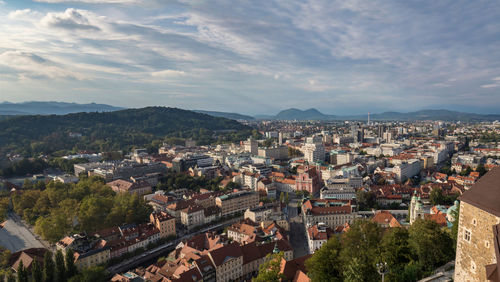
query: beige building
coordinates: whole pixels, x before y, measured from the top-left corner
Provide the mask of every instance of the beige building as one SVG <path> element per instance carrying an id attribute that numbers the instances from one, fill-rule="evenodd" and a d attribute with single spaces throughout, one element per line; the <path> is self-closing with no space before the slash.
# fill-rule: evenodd
<path id="1" fill-rule="evenodd" d="M 173 235 L 175 236 L 176 234 L 175 223 L 175 218 L 165 212 L 154 212 L 150 214 L 150 221 L 160 232 L 160 237 L 163 238 Z"/>
<path id="2" fill-rule="evenodd" d="M 255 207 L 259 204 L 259 197 L 258 193 L 251 191 L 243 191 L 229 194 L 217 197 L 216 200 L 216 204 L 221 210 L 221 216 L 232 215 L 236 213 L 245 211 L 247 209 Z"/>
<path id="3" fill-rule="evenodd" d="M 498 236 L 498 232 L 500 228 L 500 168 L 495 168 L 482 177 L 472 188 L 462 194 L 459 199 L 461 201 L 460 208 L 459 223 L 455 264 L 455 272 L 454 281 L 500 281 L 500 273 L 499 250 L 500 242 Z"/>
<path id="4" fill-rule="evenodd" d="M 216 282 L 223 282 L 236 280 L 243 276 L 243 254 L 240 246 L 235 242 L 211 251 L 208 254 L 216 268 Z"/>
<path id="5" fill-rule="evenodd" d="M 74 256 L 75 260 L 74 263 L 78 270 L 83 270 L 83 269 L 95 266 L 106 263 L 110 260 L 110 248 L 106 246 L 107 242 L 105 240 L 93 237 L 88 237 L 85 235 L 77 234 L 73 234 L 75 235 L 65 237 L 56 243 L 56 248 L 65 254 L 71 248 L 74 252 Z"/>
<path id="6" fill-rule="evenodd" d="M 181 223 L 189 229 L 202 225 L 205 223 L 205 218 L 204 209 L 202 206 L 198 205 L 192 205 L 182 210 L 180 214 L 181 218 Z"/>
<path id="7" fill-rule="evenodd" d="M 152 193 L 152 189 L 150 184 L 149 183 L 145 181 L 141 181 L 135 182 L 119 179 L 108 183 L 107 184 L 111 189 L 117 193 L 128 193 L 133 194 L 135 193 L 139 195 L 143 195 Z"/>
<path id="8" fill-rule="evenodd" d="M 344 226 L 346 223 L 351 224 L 355 220 L 356 216 L 355 207 L 351 201 L 328 199 L 313 199 L 311 200 L 307 200 L 302 206 L 302 213 L 306 226 L 311 226 L 320 223 L 325 223 L 329 227 L 335 230 L 337 227 Z"/>

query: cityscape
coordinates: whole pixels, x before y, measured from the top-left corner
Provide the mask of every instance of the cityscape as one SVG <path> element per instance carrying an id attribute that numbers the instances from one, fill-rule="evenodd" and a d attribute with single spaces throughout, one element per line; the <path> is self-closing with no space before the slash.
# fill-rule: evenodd
<path id="1" fill-rule="evenodd" d="M 62 0 L 0 0 L 0 241 L 0 282 L 194 282 L 273 281 L 277 282 L 372 281 L 473 282 L 500 281 L 500 68 L 500 5 L 494 2 L 430 1 L 302 1 Z"/>

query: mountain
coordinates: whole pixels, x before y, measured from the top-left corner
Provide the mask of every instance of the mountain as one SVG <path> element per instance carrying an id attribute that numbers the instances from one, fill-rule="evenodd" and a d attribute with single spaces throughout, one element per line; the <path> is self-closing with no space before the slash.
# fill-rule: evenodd
<path id="1" fill-rule="evenodd" d="M 165 140 L 182 143 L 184 138 L 192 138 L 200 144 L 208 144 L 218 141 L 237 141 L 245 139 L 251 134 L 252 128 L 230 119 L 222 118 L 175 108 L 159 107 L 149 107 L 138 109 L 130 109 L 108 112 L 75 113 L 64 115 L 29 115 L 13 117 L 6 120 L 0 120 L 0 149 L 5 152 L 14 151 L 30 156 L 48 153 L 86 150 L 97 151 L 127 150 L 134 146 L 155 148 Z M 69 133 L 80 133 L 81 137 L 71 137 Z M 156 143 L 152 147 L 152 142 Z"/>
<path id="2" fill-rule="evenodd" d="M 53 114 L 62 115 L 70 113 L 85 112 L 106 112 L 120 110 L 124 108 L 109 106 L 111 105 L 93 103 L 87 104 L 83 104 L 60 102 L 37 102 L 35 101 L 33 102 L 14 103 L 6 102 L 0 103 L 0 115 L 48 115 Z"/>
<path id="3" fill-rule="evenodd" d="M 237 113 L 231 113 L 214 111 L 196 110 L 193 111 L 196 112 L 209 115 L 211 116 L 220 117 L 237 120 L 245 120 L 249 121 L 250 120 L 254 120 L 255 118 L 251 116 L 239 114 Z"/>
<path id="4" fill-rule="evenodd" d="M 386 112 L 378 114 L 373 114 L 369 116 L 373 120 L 396 120 L 405 121 L 428 120 L 455 121 L 471 122 L 482 121 L 489 121 L 500 120 L 500 114 L 487 114 L 467 113 L 455 111 L 446 110 L 442 109 L 436 110 L 423 110 L 412 112 L 405 113 L 395 112 Z M 365 115 L 362 119 L 366 119 Z"/>
<path id="5" fill-rule="evenodd" d="M 336 116 L 330 115 L 326 115 L 313 108 L 305 110 L 295 109 L 297 108 L 293 108 L 285 110 L 279 112 L 276 116 L 272 117 L 275 119 L 282 120 L 331 120 L 336 118 Z"/>
<path id="6" fill-rule="evenodd" d="M 491 121 L 500 120 L 500 114 L 485 114 L 469 113 L 439 109 L 435 110 L 426 109 L 417 111 L 404 113 L 391 111 L 375 114 L 370 114 L 370 119 L 373 121 L 377 120 L 386 121 L 396 120 L 401 121 L 406 121 L 429 120 L 474 122 L 483 121 Z M 300 110 L 295 108 L 280 111 L 276 116 L 261 115 L 254 118 L 261 119 L 294 120 L 367 120 L 367 115 L 349 115 L 341 116 L 324 114 L 314 108 L 306 110 Z"/>

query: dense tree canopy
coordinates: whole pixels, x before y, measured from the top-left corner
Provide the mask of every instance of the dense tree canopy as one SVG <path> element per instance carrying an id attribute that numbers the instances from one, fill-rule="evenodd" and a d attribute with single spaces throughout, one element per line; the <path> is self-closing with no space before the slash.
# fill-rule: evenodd
<path id="1" fill-rule="evenodd" d="M 339 237 L 333 237 L 318 250 L 314 254 L 311 258 L 306 261 L 306 268 L 312 281 L 379 281 L 380 277 L 378 273 L 376 263 L 386 262 L 389 270 L 385 281 L 415 281 L 431 273 L 436 267 L 440 266 L 453 259 L 454 255 L 453 242 L 447 230 L 443 230 L 433 221 L 418 219 L 409 229 L 401 228 L 394 228 L 383 231 L 376 224 L 366 220 L 359 220 L 352 224 L 348 232 Z"/>
<path id="2" fill-rule="evenodd" d="M 284 255 L 283 252 L 273 254 L 268 254 L 266 258 L 266 262 L 265 262 L 259 266 L 259 275 L 251 281 L 255 282 L 280 282 L 285 277 L 280 272 L 280 264 L 282 259 Z"/>
<path id="3" fill-rule="evenodd" d="M 82 178 L 78 184 L 64 184 L 52 181 L 48 183 L 45 190 L 34 189 L 30 190 L 25 190 L 20 194 L 13 196 L 14 209 L 18 214 L 22 215 L 25 220 L 35 225 L 35 231 L 44 238 L 53 242 L 58 240 L 62 237 L 73 232 L 92 232 L 100 229 L 125 223 L 138 223 L 147 221 L 151 208 L 142 197 L 125 193 L 116 194 L 98 177 Z"/>
<path id="4" fill-rule="evenodd" d="M 65 115 L 38 115 L 14 117 L 7 120 L 0 120 L 0 148 L 6 152 L 14 150 L 26 156 L 36 156 L 40 154 L 51 154 L 61 152 L 76 152 L 81 150 L 104 151 L 111 151 L 128 150 L 134 146 L 141 146 L 146 147 L 159 144 L 163 141 L 169 141 L 173 138 L 191 138 L 199 144 L 206 144 L 229 141 L 237 141 L 245 139 L 252 134 L 252 129 L 234 120 L 226 119 L 174 108 L 157 107 L 141 108 L 109 112 L 78 113 Z M 69 134 L 71 133 L 80 133 L 81 137 Z"/>

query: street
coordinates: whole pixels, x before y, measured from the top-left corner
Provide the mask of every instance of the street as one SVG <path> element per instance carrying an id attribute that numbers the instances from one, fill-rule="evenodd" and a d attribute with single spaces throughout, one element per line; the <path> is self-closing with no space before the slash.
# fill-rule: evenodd
<path id="1" fill-rule="evenodd" d="M 302 257 L 303 256 L 309 254 L 309 253 L 305 228 L 302 222 L 302 216 L 298 216 L 290 219 L 290 242 L 294 250 L 294 258 Z"/>

